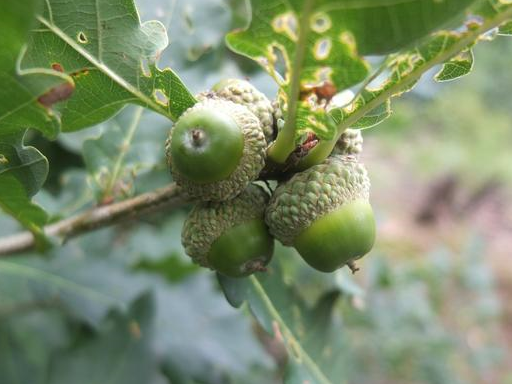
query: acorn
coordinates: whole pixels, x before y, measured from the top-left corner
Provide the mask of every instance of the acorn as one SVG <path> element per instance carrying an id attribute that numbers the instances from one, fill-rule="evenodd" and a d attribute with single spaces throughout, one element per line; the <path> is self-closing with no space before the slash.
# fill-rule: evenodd
<path id="1" fill-rule="evenodd" d="M 214 85 L 210 92 L 201 93 L 196 97 L 200 100 L 209 97 L 216 97 L 231 101 L 237 104 L 246 106 L 259 120 L 268 144 L 274 139 L 273 118 L 273 108 L 271 102 L 266 96 L 247 81 L 238 79 L 224 79 Z"/>
<path id="2" fill-rule="evenodd" d="M 221 201 L 232 199 L 245 189 L 249 182 L 257 178 L 265 163 L 267 143 L 259 121 L 253 113 L 246 107 L 227 100 L 219 99 L 204 99 L 189 109 L 180 117 L 171 131 L 166 144 L 166 154 L 171 173 L 175 181 L 189 197 L 205 201 Z"/>
<path id="3" fill-rule="evenodd" d="M 343 133 L 338 140 L 332 153 L 334 155 L 349 155 L 358 156 L 362 152 L 363 146 L 363 138 L 360 129 L 346 129 Z"/>
<path id="4" fill-rule="evenodd" d="M 186 252 L 194 262 L 202 266 L 215 270 L 224 275 L 231 277 L 244 277 L 258 271 L 263 271 L 271 258 L 274 246 L 274 238 L 270 235 L 264 220 L 264 211 L 269 199 L 268 194 L 259 186 L 250 184 L 242 193 L 232 200 L 221 202 L 206 202 L 200 203 L 194 207 L 185 221 L 182 231 L 182 243 Z"/>
<path id="5" fill-rule="evenodd" d="M 374 216 L 369 200 L 370 182 L 365 168 L 352 156 L 331 156 L 322 163 L 296 174 L 287 181 L 277 187 L 266 210 L 266 221 L 273 236 L 286 246 L 293 246 L 308 264 L 320 271 L 331 272 L 345 265 L 353 268 L 355 261 L 370 251 L 374 244 L 376 231 Z"/>

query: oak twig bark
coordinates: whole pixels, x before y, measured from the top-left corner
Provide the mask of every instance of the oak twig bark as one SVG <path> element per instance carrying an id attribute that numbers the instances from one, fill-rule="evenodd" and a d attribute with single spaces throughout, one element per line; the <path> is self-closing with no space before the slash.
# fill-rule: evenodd
<path id="1" fill-rule="evenodd" d="M 71 238 L 84 233 L 139 217 L 146 214 L 157 210 L 173 208 L 180 206 L 186 203 L 187 199 L 182 195 L 179 187 L 173 183 L 166 187 L 142 194 L 126 200 L 108 205 L 98 206 L 81 213 L 46 226 L 44 229 L 46 236 L 55 237 L 64 242 Z M 29 250 L 35 248 L 35 241 L 33 235 L 27 231 L 1 238 L 0 239 L 0 255 L 5 256 Z"/>

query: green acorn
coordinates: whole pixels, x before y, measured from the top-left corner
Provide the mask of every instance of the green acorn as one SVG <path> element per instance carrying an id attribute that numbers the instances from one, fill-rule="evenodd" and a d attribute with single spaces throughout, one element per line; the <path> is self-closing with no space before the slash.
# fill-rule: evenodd
<path id="1" fill-rule="evenodd" d="M 211 92 L 201 93 L 198 97 L 199 100 L 210 97 L 218 97 L 247 107 L 259 120 L 268 144 L 274 139 L 273 118 L 272 114 L 273 110 L 271 102 L 263 93 L 259 91 L 251 84 L 245 80 L 235 79 L 226 79 L 220 81 L 212 87 Z"/>
<path id="2" fill-rule="evenodd" d="M 362 152 L 363 142 L 363 138 L 360 129 L 346 129 L 343 133 L 338 140 L 334 149 L 332 153 L 334 155 L 352 155 L 357 156 Z"/>
<path id="3" fill-rule="evenodd" d="M 369 202 L 370 181 L 363 165 L 358 163 L 354 156 L 331 156 L 323 163 L 312 167 L 303 172 L 296 174 L 289 180 L 277 187 L 266 210 L 266 220 L 272 235 L 285 245 L 294 246 L 308 264 L 322 272 L 331 272 L 347 264 L 352 267 L 354 261 L 368 253 L 373 246 L 375 238 L 375 222 L 373 212 Z"/>
<path id="4" fill-rule="evenodd" d="M 205 201 L 221 201 L 232 199 L 245 189 L 249 182 L 256 179 L 264 166 L 267 146 L 264 134 L 257 117 L 244 106 L 222 99 L 204 99 L 186 111 L 175 124 L 166 143 L 166 151 L 168 162 L 173 178 L 190 197 Z"/>
<path id="5" fill-rule="evenodd" d="M 223 202 L 212 202 L 200 203 L 193 208 L 186 220 L 182 232 L 182 243 L 187 254 L 199 265 L 210 268 L 230 277 L 242 277 L 263 270 L 270 260 L 273 252 L 274 241 L 268 230 L 264 220 L 264 212 L 269 196 L 261 187 L 251 184 L 238 196 L 232 200 Z"/>

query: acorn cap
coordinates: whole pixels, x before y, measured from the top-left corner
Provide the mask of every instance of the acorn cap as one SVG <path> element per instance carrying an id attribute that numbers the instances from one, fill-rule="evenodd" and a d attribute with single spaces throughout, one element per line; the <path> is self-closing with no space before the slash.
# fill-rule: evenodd
<path id="1" fill-rule="evenodd" d="M 343 133 L 338 140 L 334 149 L 333 149 L 332 155 L 352 155 L 357 156 L 362 152 L 363 146 L 363 137 L 360 129 L 346 129 Z"/>
<path id="2" fill-rule="evenodd" d="M 235 198 L 229 201 L 223 202 L 207 202 L 197 204 L 191 211 L 184 224 L 182 231 L 182 243 L 187 254 L 192 258 L 194 262 L 204 267 L 210 267 L 207 257 L 213 244 L 220 236 L 231 228 L 255 219 L 259 219 L 263 220 L 265 208 L 269 198 L 268 194 L 260 187 L 251 183 L 244 191 Z M 243 242 L 244 238 L 239 240 Z"/>
<path id="3" fill-rule="evenodd" d="M 229 116 L 242 133 L 243 144 L 240 148 L 240 152 L 235 153 L 223 152 L 219 157 L 229 158 L 235 165 L 232 172 L 222 179 L 209 182 L 198 182 L 183 174 L 173 159 L 173 128 L 165 144 L 168 163 L 173 178 L 187 196 L 204 201 L 223 201 L 233 198 L 243 191 L 249 182 L 256 179 L 264 166 L 265 162 L 267 144 L 260 124 L 255 115 L 246 107 L 227 100 L 217 99 L 205 99 L 187 110 L 179 119 L 176 126 L 183 120 L 187 120 L 192 116 L 200 114 L 224 115 Z M 216 141 L 222 134 L 219 129 L 219 135 L 214 137 Z M 204 170 L 199 167 L 199 171 Z"/>
<path id="4" fill-rule="evenodd" d="M 273 108 L 271 102 L 266 96 L 247 81 L 238 79 L 226 79 L 219 82 L 213 86 L 211 92 L 200 93 L 197 97 L 200 100 L 209 97 L 215 96 L 247 107 L 259 120 L 268 144 L 274 139 L 273 118 Z"/>
<path id="5" fill-rule="evenodd" d="M 369 200 L 370 181 L 365 168 L 352 156 L 333 156 L 326 159 L 324 163 L 314 166 L 300 173 L 295 174 L 291 179 L 278 186 L 274 192 L 266 211 L 266 221 L 270 229 L 271 234 L 284 245 L 291 246 L 298 235 L 318 219 L 327 214 L 336 210 L 345 204 L 357 200 Z"/>

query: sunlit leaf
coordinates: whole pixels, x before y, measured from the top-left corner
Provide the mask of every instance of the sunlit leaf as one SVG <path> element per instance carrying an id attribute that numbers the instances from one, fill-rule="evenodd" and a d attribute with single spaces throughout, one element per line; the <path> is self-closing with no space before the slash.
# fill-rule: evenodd
<path id="1" fill-rule="evenodd" d="M 511 36 L 512 34 L 512 21 L 510 21 L 503 24 L 499 27 L 499 34 L 502 35 L 507 36 Z"/>
<path id="2" fill-rule="evenodd" d="M 359 83 L 367 77 L 370 67 L 361 55 L 380 54 L 400 49 L 425 36 L 462 12 L 474 0 L 453 0 L 440 2 L 432 0 L 416 0 L 404 2 L 379 1 L 373 2 L 348 0 L 340 1 L 326 0 L 286 1 L 276 0 L 270 1 L 252 0 L 252 21 L 245 30 L 233 32 L 226 37 L 230 48 L 257 61 L 282 87 L 281 97 L 290 116 L 283 129 L 295 129 L 298 138 L 306 131 L 313 131 L 319 138 L 329 140 L 337 133 L 325 112 L 325 105 L 329 98 L 325 93 L 325 87 L 329 87 L 328 93 L 335 93 Z M 361 126 L 372 125 L 380 120 L 377 116 L 371 121 L 363 122 Z"/>
<path id="3" fill-rule="evenodd" d="M 448 61 L 444 64 L 442 70 L 435 76 L 435 80 L 440 82 L 445 81 L 453 80 L 466 75 L 470 73 L 473 67 L 474 58 L 471 50 L 467 50 L 462 52 Z"/>
<path id="4" fill-rule="evenodd" d="M 37 126 L 49 136 L 55 136 L 59 129 L 59 118 L 53 111 L 43 104 L 42 100 L 48 100 L 54 90 L 71 90 L 74 84 L 70 77 L 55 71 L 51 67 L 43 68 L 34 68 L 25 71 L 20 69 L 17 62 L 18 56 L 28 36 L 28 32 L 34 21 L 35 13 L 39 8 L 40 2 L 36 0 L 28 0 L 26 1 L 10 1 L 2 5 L 2 10 L 0 14 L 0 135 L 14 134 L 20 131 L 24 131 L 30 127 Z"/>
<path id="5" fill-rule="evenodd" d="M 172 119 L 176 119 L 182 112 L 194 103 L 194 99 L 174 72 L 170 68 L 160 69 L 157 65 L 158 57 L 168 43 L 165 27 L 158 21 L 149 21 L 141 24 L 132 0 L 125 0 L 113 3 L 105 0 L 95 1 L 90 0 L 78 2 L 66 3 L 55 1 L 46 1 L 43 14 L 38 17 L 39 25 L 31 34 L 27 51 L 21 63 L 22 68 L 53 68 L 72 77 L 76 85 L 72 97 L 52 107 L 61 117 L 62 131 L 74 131 L 97 123 L 113 115 L 127 103 L 135 103 L 152 109 Z"/>

